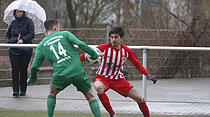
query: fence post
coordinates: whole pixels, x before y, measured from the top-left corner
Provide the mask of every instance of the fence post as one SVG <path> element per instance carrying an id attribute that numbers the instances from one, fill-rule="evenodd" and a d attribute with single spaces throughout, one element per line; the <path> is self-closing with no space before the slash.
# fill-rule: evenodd
<path id="1" fill-rule="evenodd" d="M 146 102 L 146 77 L 143 73 L 142 78 L 142 93 L 143 95 L 142 96 L 145 100 Z M 146 70 L 147 68 L 147 56 L 146 49 L 143 49 L 143 65 Z"/>

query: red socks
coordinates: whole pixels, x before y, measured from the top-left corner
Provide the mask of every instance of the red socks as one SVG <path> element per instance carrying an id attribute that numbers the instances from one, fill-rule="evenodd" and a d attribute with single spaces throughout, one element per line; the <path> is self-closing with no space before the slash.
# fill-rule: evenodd
<path id="1" fill-rule="evenodd" d="M 144 117 L 150 117 L 149 110 L 144 99 L 143 98 L 143 102 L 139 104 L 138 102 L 138 105 Z"/>
<path id="2" fill-rule="evenodd" d="M 101 102 L 104 107 L 109 113 L 110 114 L 115 114 L 114 110 L 112 108 L 108 97 L 105 93 L 105 92 L 101 94 L 98 94 L 98 96 Z"/>
<path id="3" fill-rule="evenodd" d="M 108 97 L 105 93 L 105 92 L 102 94 L 98 94 L 98 96 L 101 102 L 104 107 L 109 113 L 110 114 L 115 114 L 114 110 L 112 108 Z M 143 98 L 143 102 L 142 103 L 138 103 L 138 105 L 144 117 L 150 117 L 149 110 L 144 99 Z"/>

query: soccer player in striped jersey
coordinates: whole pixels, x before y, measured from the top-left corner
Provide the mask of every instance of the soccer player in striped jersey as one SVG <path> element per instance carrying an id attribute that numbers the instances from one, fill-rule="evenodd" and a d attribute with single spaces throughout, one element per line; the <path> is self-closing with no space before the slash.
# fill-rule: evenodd
<path id="1" fill-rule="evenodd" d="M 78 45 L 79 48 L 91 55 L 92 58 L 95 59 L 98 57 L 97 53 L 85 43 L 79 40 L 71 33 L 67 31 L 60 31 L 59 25 L 58 25 L 57 21 L 53 20 L 49 20 L 44 23 L 46 29 L 47 35 L 39 44 L 36 50 L 35 56 L 31 67 L 31 74 L 28 80 L 28 84 L 35 83 L 37 80 L 37 73 L 39 70 L 39 68 L 44 60 L 45 59 L 46 59 L 50 62 L 53 67 L 54 72 L 50 89 L 50 92 L 47 99 L 47 103 L 48 117 L 53 117 L 54 110 L 56 103 L 56 95 L 61 91 L 71 84 L 73 84 L 77 89 L 77 90 L 82 92 L 85 96 L 89 103 L 90 108 L 94 116 L 95 117 L 101 117 L 101 112 L 97 101 L 95 98 L 91 89 L 91 84 L 83 68 L 82 67 L 78 52 L 74 45 Z"/>
<path id="2" fill-rule="evenodd" d="M 156 83 L 157 79 L 149 74 L 146 70 L 139 62 L 137 59 L 137 57 L 134 52 L 125 45 L 122 42 L 124 34 L 124 31 L 122 27 L 120 27 L 116 26 L 111 29 L 109 33 L 110 41 L 109 43 L 98 45 L 97 48 L 102 52 L 104 52 L 104 56 L 102 57 L 101 58 L 98 71 L 97 72 L 96 79 L 94 84 L 99 98 L 101 102 L 110 115 L 110 117 L 114 117 L 116 116 L 114 111 L 111 106 L 109 99 L 105 92 L 110 89 L 112 89 L 118 93 L 125 97 L 129 97 L 136 101 L 144 117 L 148 117 L 150 116 L 148 107 L 147 106 L 145 101 L 138 93 L 134 87 L 134 86 L 129 83 L 124 77 L 123 73 L 122 73 L 125 62 L 127 60 L 131 61 L 131 62 L 136 68 L 139 71 L 143 74 L 147 76 L 148 79 L 152 80 L 154 84 Z M 83 53 L 80 57 L 81 61 L 85 61 L 85 56 Z"/>

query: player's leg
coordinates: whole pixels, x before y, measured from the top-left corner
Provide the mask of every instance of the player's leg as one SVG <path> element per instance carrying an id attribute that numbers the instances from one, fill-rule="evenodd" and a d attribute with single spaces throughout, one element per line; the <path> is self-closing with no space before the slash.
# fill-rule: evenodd
<path id="1" fill-rule="evenodd" d="M 139 96 L 139 95 L 135 89 L 134 89 L 133 85 L 130 84 L 127 80 L 123 79 L 121 80 L 115 81 L 111 81 L 110 85 L 110 89 L 111 88 L 115 91 L 119 93 L 121 95 L 125 97 L 129 97 L 133 99 L 138 103 L 139 107 L 142 112 L 144 116 L 145 117 L 149 117 L 149 111 L 145 102 L 143 104 L 142 101 L 143 103 L 143 98 Z"/>
<path id="2" fill-rule="evenodd" d="M 89 105 L 94 116 L 95 117 L 101 117 L 101 113 L 99 105 L 93 94 L 92 90 L 91 89 L 91 84 L 85 72 L 84 74 L 82 74 L 76 77 L 74 77 L 73 82 L 72 82 L 75 87 L 76 85 L 77 90 L 82 92 L 85 96 L 89 103 Z"/>
<path id="3" fill-rule="evenodd" d="M 113 110 L 108 97 L 105 92 L 107 89 L 105 85 L 106 83 L 107 85 L 106 81 L 101 80 L 103 79 L 98 78 L 95 82 L 94 85 L 97 92 L 97 94 L 99 98 L 99 99 L 104 107 L 107 111 L 108 113 L 109 111 L 110 117 L 114 116 L 112 117 L 114 117 L 115 112 L 113 111 L 115 110 Z"/>
<path id="4" fill-rule="evenodd" d="M 56 103 L 56 96 L 60 91 L 55 90 L 55 89 L 52 83 L 51 82 L 50 90 L 50 94 L 48 96 L 47 103 L 48 117 L 53 117 L 53 115 Z"/>
<path id="5" fill-rule="evenodd" d="M 93 94 L 92 90 L 91 88 L 88 92 L 84 93 L 83 93 L 88 101 L 89 103 L 89 107 L 90 105 L 91 110 L 95 117 L 101 117 L 101 113 L 99 105 Z"/>
<path id="6" fill-rule="evenodd" d="M 150 117 L 149 110 L 144 99 L 144 98 L 141 97 L 138 93 L 135 88 L 134 88 L 130 89 L 130 90 L 127 95 L 129 97 L 136 101 L 144 117 Z"/>

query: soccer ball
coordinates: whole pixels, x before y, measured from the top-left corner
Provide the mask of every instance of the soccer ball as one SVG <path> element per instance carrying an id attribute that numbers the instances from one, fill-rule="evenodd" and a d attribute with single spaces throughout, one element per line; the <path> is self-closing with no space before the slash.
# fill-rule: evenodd
<path id="1" fill-rule="evenodd" d="M 101 62 L 100 61 L 101 57 L 99 57 L 96 59 L 94 61 L 88 53 L 85 53 L 85 59 L 89 64 L 93 64 Z M 96 52 L 97 53 L 102 52 L 97 48 L 93 48 Z"/>

